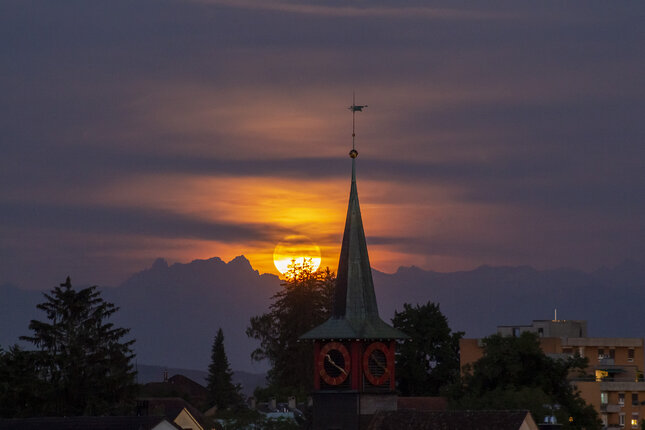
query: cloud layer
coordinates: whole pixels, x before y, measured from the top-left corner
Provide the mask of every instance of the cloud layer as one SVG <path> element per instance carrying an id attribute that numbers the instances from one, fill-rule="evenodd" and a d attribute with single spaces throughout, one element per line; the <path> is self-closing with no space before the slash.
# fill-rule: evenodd
<path id="1" fill-rule="evenodd" d="M 373 266 L 386 272 L 411 263 L 433 270 L 467 269 L 482 264 L 529 264 L 544 268 L 567 266 L 587 269 L 629 258 L 645 260 L 645 186 L 643 181 L 645 89 L 644 5 L 562 5 L 502 3 L 459 8 L 450 2 L 378 2 L 200 1 L 143 0 L 135 2 L 0 2 L 0 26 L 6 49 L 0 67 L 0 131 L 0 280 L 31 288 L 48 288 L 70 273 L 81 283 L 115 284 L 159 256 L 182 262 L 217 255 L 227 260 L 244 252 L 260 271 L 270 271 L 273 246 L 287 234 L 304 234 L 321 244 L 324 265 L 335 268 L 348 190 L 351 118 L 347 110 L 353 90 L 369 108 L 357 117 L 359 190 Z"/>

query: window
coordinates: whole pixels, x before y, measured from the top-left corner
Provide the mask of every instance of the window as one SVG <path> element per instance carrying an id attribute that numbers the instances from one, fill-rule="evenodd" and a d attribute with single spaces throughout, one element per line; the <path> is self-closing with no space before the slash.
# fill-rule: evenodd
<path id="1" fill-rule="evenodd" d="M 632 405 L 637 405 L 639 404 L 638 393 L 632 393 Z"/>
<path id="2" fill-rule="evenodd" d="M 601 404 L 604 405 L 608 404 L 608 393 L 606 392 L 601 392 Z"/>
<path id="3" fill-rule="evenodd" d="M 615 359 L 615 349 L 610 349 L 609 352 L 609 358 L 611 359 Z"/>
<path id="4" fill-rule="evenodd" d="M 625 415 L 624 413 L 620 413 L 619 416 L 619 425 L 622 427 L 624 427 L 625 423 Z"/>
<path id="5" fill-rule="evenodd" d="M 543 337 L 544 333 L 544 332 L 543 328 L 539 327 L 541 328 L 538 328 L 538 335 L 539 337 Z"/>
<path id="6" fill-rule="evenodd" d="M 564 347 L 562 351 L 563 354 L 573 355 L 573 351 L 571 347 Z"/>
<path id="7" fill-rule="evenodd" d="M 625 401 L 625 393 L 619 393 L 618 396 L 618 404 L 620 405 L 624 405 Z"/>
<path id="8" fill-rule="evenodd" d="M 635 352 L 633 348 L 629 348 L 631 349 L 628 349 L 628 362 L 633 362 L 634 360 L 634 352 Z"/>
<path id="9" fill-rule="evenodd" d="M 598 351 L 598 359 L 600 360 L 604 358 L 604 350 L 603 348 L 599 348 Z"/>
<path id="10" fill-rule="evenodd" d="M 639 426 L 639 414 L 637 413 L 632 413 L 631 422 L 632 429 L 633 428 L 638 428 Z"/>
<path id="11" fill-rule="evenodd" d="M 520 328 L 518 327 L 513 327 L 513 337 L 519 337 L 520 333 Z"/>

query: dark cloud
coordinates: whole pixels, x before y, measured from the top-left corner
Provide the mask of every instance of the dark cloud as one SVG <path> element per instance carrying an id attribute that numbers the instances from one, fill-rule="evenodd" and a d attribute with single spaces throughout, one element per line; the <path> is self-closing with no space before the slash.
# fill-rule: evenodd
<path id="1" fill-rule="evenodd" d="M 239 224 L 208 221 L 157 209 L 124 208 L 97 206 L 87 206 L 9 203 L 0 205 L 4 226 L 22 228 L 37 225 L 41 228 L 74 231 L 85 233 L 116 234 L 128 234 L 166 238 L 187 238 L 225 242 L 261 242 L 268 241 L 273 242 L 291 232 L 271 224 Z"/>
<path id="2" fill-rule="evenodd" d="M 645 54 L 644 5 L 554 5 L 512 3 L 461 5 L 440 1 L 373 2 L 350 5 L 340 2 L 140 0 L 102 3 L 88 2 L 5 1 L 0 4 L 0 31 L 4 48 L 0 71 L 0 151 L 0 207 L 5 233 L 0 242 L 5 267 L 28 267 L 35 257 L 43 258 L 54 241 L 71 241 L 59 264 L 83 254 L 83 235 L 201 239 L 226 242 L 267 241 L 287 231 L 267 219 L 255 223 L 197 219 L 188 210 L 177 214 L 155 207 L 125 205 L 78 203 L 127 183 L 150 177 L 256 178 L 258 182 L 280 178 L 294 182 L 347 180 L 350 119 L 345 108 L 354 89 L 369 109 L 358 117 L 358 169 L 362 204 L 381 206 L 407 205 L 418 219 L 433 207 L 457 211 L 443 216 L 461 220 L 461 211 L 495 210 L 460 230 L 392 233 L 396 240 L 379 231 L 372 240 L 378 249 L 423 255 L 462 256 L 474 264 L 492 262 L 561 265 L 626 257 L 644 259 L 645 190 L 642 179 L 645 132 Z M 127 256 L 155 247 L 124 240 L 102 244 L 114 256 L 121 246 Z M 29 238 L 29 251 L 17 251 L 20 234 Z M 92 238 L 92 249 L 100 250 L 100 242 Z M 319 196 L 336 201 L 346 196 Z M 204 198 L 217 198 L 217 189 Z"/>

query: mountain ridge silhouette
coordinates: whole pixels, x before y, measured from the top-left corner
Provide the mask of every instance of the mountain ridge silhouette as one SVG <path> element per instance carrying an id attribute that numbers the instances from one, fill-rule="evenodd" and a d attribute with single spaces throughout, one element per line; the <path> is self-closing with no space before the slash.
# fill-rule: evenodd
<path id="1" fill-rule="evenodd" d="M 453 331 L 464 331 L 467 337 L 483 337 L 494 333 L 498 325 L 530 324 L 532 319 L 552 319 L 556 308 L 559 319 L 583 319 L 589 322 L 589 337 L 644 337 L 645 317 L 639 309 L 645 300 L 645 264 L 627 259 L 616 267 L 602 267 L 591 272 L 567 268 L 539 270 L 529 266 L 480 266 L 474 269 L 455 272 L 439 272 L 411 266 L 398 268 L 393 274 L 373 270 L 375 289 L 381 317 L 388 322 L 396 311 L 402 311 L 404 303 L 423 304 L 431 301 L 439 304 Z M 131 328 L 130 337 L 136 339 L 135 348 L 138 362 L 170 367 L 205 370 L 209 364 L 212 342 L 219 326 L 224 330 L 226 353 L 234 370 L 255 373 L 265 372 L 269 365 L 250 361 L 250 354 L 259 344 L 245 335 L 250 317 L 267 312 L 273 294 L 280 290 L 280 278 L 271 274 L 260 274 L 243 255 L 226 262 L 217 257 L 185 263 L 168 264 L 164 259 L 156 259 L 150 267 L 133 274 L 118 287 L 100 287 L 104 298 L 120 307 L 113 319 L 114 324 Z M 22 289 L 10 284 L 1 284 L 0 289 L 0 346 L 6 349 L 22 335 L 27 334 L 30 319 L 45 319 L 44 314 L 35 308 L 43 299 L 42 292 Z"/>

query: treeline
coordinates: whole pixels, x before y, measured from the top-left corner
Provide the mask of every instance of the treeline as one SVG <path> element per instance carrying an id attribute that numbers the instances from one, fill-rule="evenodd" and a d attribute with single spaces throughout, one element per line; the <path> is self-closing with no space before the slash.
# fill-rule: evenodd
<path id="1" fill-rule="evenodd" d="M 47 316 L 45 321 L 32 320 L 28 327 L 32 334 L 21 338 L 34 346 L 34 350 L 25 350 L 15 346 L 0 351 L 0 417 L 96 415 L 120 415 L 132 413 L 137 389 L 133 364 L 133 339 L 127 339 L 128 329 L 116 327 L 108 320 L 119 308 L 102 299 L 96 286 L 75 291 L 69 279 L 44 295 L 45 301 L 37 306 Z M 407 305 L 393 316 L 392 325 L 412 338 L 399 344 L 396 359 L 397 389 L 402 396 L 445 396 L 453 409 L 529 409 L 538 422 L 548 415 L 555 415 L 565 429 L 598 429 L 602 426 L 595 410 L 584 402 L 566 377 L 574 372 L 583 372 L 587 365 L 586 359 L 578 357 L 555 361 L 542 352 L 537 336 L 528 333 L 515 337 L 491 336 L 483 340 L 483 357 L 462 372 L 459 359 L 459 342 L 463 332 L 452 332 L 437 303 L 429 302 L 423 305 Z M 261 401 L 274 397 L 282 399 L 295 395 L 303 401 L 313 388 L 313 345 L 309 342 L 299 342 L 297 337 L 330 318 L 335 276 L 329 269 L 315 272 L 306 266 L 294 269 L 273 300 L 268 312 L 251 319 L 247 335 L 259 341 L 259 347 L 251 354 L 254 360 L 269 360 L 268 387 L 255 390 L 255 396 Z M 242 407 L 243 401 L 239 386 L 232 384 L 232 372 L 224 348 L 224 336 L 220 328 L 214 338 L 208 380 L 209 402 L 220 410 Z"/>
<path id="2" fill-rule="evenodd" d="M 540 347 L 539 338 L 532 333 L 524 333 L 519 337 L 503 337 L 495 334 L 483 340 L 483 357 L 461 373 L 459 341 L 465 333 L 452 331 L 438 304 L 430 302 L 422 305 L 405 304 L 401 312 L 396 312 L 391 324 L 412 338 L 399 343 L 396 356 L 396 387 L 401 396 L 445 396 L 451 409 L 529 409 L 537 422 L 542 422 L 545 417 L 554 415 L 565 429 L 601 429 L 601 422 L 594 408 L 586 403 L 568 380 L 569 374 L 583 372 L 587 365 L 587 359 L 579 357 L 557 360 L 546 356 Z M 313 388 L 313 345 L 309 342 L 298 342 L 298 337 L 328 319 L 331 312 L 335 275 L 328 270 L 314 272 L 306 265 L 294 268 L 281 290 L 274 296 L 269 312 L 251 319 L 246 335 L 260 341 L 260 347 L 253 352 L 252 358 L 256 360 L 269 360 L 268 387 L 256 390 L 255 395 L 261 400 L 267 400 L 271 397 L 286 399 L 289 395 L 307 396 Z"/>

